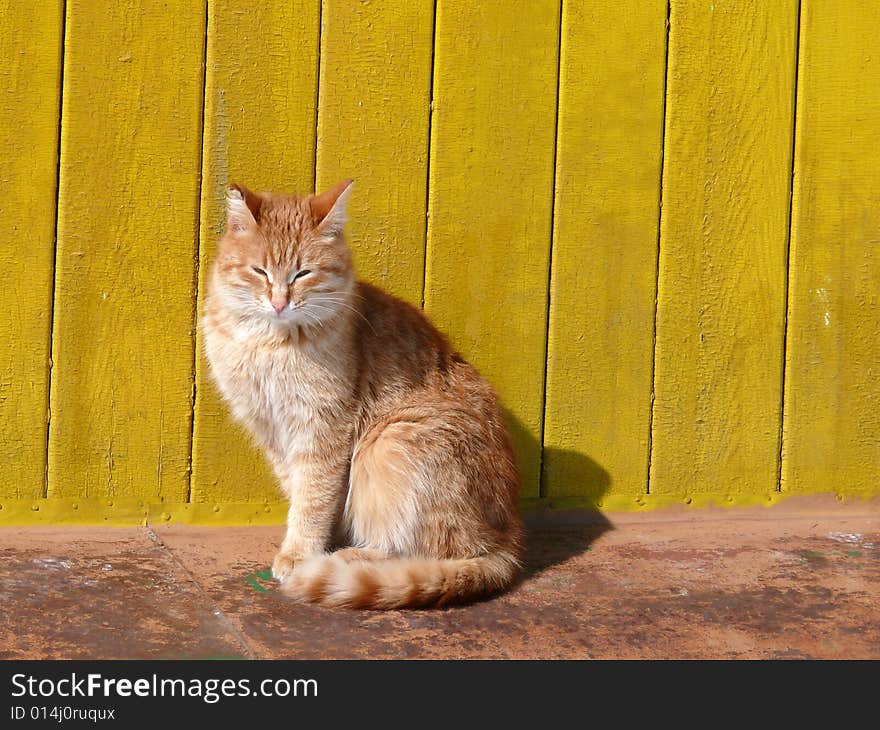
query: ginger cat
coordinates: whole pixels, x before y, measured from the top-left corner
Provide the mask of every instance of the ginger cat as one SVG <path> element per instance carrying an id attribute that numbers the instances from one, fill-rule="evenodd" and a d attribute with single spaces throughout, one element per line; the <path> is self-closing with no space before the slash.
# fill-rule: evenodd
<path id="1" fill-rule="evenodd" d="M 290 503 L 286 535 L 272 566 L 285 594 L 326 605 L 385 609 L 437 605 L 477 598 L 508 587 L 520 568 L 523 529 L 517 508 L 518 476 L 509 440 L 495 393 L 477 371 L 459 356 L 419 310 L 356 278 L 343 233 L 352 181 L 346 180 L 324 194 L 303 196 L 254 193 L 239 185 L 228 188 L 226 231 L 219 244 L 201 324 L 212 374 L 235 417 L 245 424 L 265 452 Z"/>

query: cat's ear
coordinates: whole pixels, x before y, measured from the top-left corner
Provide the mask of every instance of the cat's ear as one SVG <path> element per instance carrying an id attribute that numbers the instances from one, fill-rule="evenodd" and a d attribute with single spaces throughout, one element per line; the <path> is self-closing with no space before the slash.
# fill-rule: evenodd
<path id="1" fill-rule="evenodd" d="M 347 204 L 353 183 L 353 179 L 346 179 L 327 191 L 319 195 L 315 195 L 310 198 L 310 205 L 313 218 L 317 229 L 324 233 L 333 235 L 341 233 L 347 220 Z"/>
<path id="2" fill-rule="evenodd" d="M 227 189 L 226 205 L 227 209 L 227 227 L 230 232 L 242 232 L 250 230 L 256 226 L 260 216 L 260 210 L 262 203 L 262 197 L 242 185 L 230 184 Z"/>

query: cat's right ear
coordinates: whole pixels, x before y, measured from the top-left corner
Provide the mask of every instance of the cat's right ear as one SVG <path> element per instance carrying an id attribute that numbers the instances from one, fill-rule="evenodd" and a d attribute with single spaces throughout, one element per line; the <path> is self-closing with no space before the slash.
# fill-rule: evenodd
<path id="1" fill-rule="evenodd" d="M 242 185 L 230 184 L 227 189 L 226 205 L 227 211 L 227 231 L 234 233 L 242 233 L 256 228 L 262 202 L 262 198 Z"/>
<path id="2" fill-rule="evenodd" d="M 334 235 L 341 234 L 344 226 L 347 221 L 347 204 L 353 183 L 353 179 L 346 179 L 324 193 L 310 197 L 309 202 L 313 219 L 317 228 L 326 234 Z"/>

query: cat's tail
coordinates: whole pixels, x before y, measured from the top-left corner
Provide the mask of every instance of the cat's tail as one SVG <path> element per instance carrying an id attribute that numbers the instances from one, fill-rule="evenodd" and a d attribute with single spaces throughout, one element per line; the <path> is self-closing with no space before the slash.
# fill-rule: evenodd
<path id="1" fill-rule="evenodd" d="M 420 558 L 395 558 L 347 561 L 329 554 L 312 557 L 297 566 L 281 585 L 282 592 L 299 600 L 330 606 L 373 609 L 389 609 L 409 607 L 435 607 L 472 600 L 492 594 L 510 585 L 521 567 L 517 556 L 504 551 L 473 558 L 436 560 Z"/>

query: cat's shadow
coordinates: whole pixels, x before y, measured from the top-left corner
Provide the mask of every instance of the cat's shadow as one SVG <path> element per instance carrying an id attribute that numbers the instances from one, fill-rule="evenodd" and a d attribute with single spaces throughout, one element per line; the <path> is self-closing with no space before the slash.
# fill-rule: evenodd
<path id="1" fill-rule="evenodd" d="M 524 578 L 533 577 L 552 567 L 563 563 L 590 550 L 594 542 L 607 532 L 614 529 L 612 522 L 597 509 L 553 509 L 543 506 L 524 509 L 523 516 L 527 528 Z M 556 475 L 564 475 L 561 487 L 566 495 L 575 495 L 596 504 L 611 488 L 611 475 L 597 462 L 586 454 L 572 450 L 545 447 L 542 458 L 543 467 L 552 469 Z M 525 447 L 531 454 L 542 453 L 537 439 L 514 415 L 505 412 L 512 437 L 519 448 Z"/>

